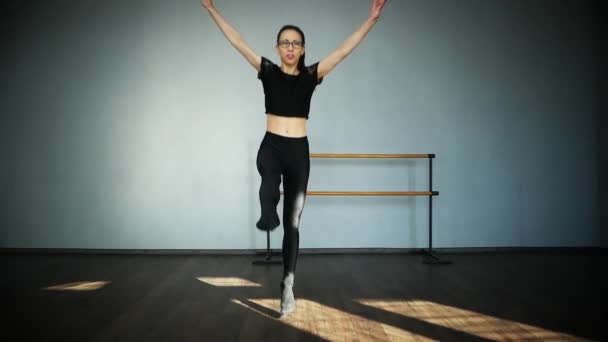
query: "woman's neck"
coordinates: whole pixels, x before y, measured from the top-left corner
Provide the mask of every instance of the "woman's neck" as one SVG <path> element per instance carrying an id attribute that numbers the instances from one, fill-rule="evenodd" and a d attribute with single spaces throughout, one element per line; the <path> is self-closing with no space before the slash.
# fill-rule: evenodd
<path id="1" fill-rule="evenodd" d="M 297 66 L 298 65 L 288 66 L 282 64 L 281 66 L 281 70 L 285 73 L 291 75 L 297 76 L 299 73 Z"/>

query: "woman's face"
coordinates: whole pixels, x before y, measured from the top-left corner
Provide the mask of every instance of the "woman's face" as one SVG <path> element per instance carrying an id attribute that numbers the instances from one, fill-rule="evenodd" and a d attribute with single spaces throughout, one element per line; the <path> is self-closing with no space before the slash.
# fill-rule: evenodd
<path id="1" fill-rule="evenodd" d="M 303 53 L 304 55 L 304 47 L 302 43 L 302 38 L 296 30 L 288 29 L 283 31 L 280 35 L 278 44 L 276 48 L 277 52 L 280 57 L 283 64 L 290 65 L 297 65 L 300 58 Z"/>

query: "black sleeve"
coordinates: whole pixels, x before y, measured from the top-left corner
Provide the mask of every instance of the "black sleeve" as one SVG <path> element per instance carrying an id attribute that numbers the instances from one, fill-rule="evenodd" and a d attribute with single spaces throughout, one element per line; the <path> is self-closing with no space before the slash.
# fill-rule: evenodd
<path id="1" fill-rule="evenodd" d="M 261 56 L 261 60 L 260 69 L 258 73 L 258 79 L 262 80 L 262 81 L 266 79 L 269 73 L 271 72 L 273 64 L 272 62 L 263 56 Z"/>
<path id="2" fill-rule="evenodd" d="M 323 76 L 322 78 L 318 78 L 318 74 L 317 70 L 319 62 L 318 62 L 306 67 L 306 69 L 308 74 L 312 77 L 314 82 L 315 82 L 315 85 L 321 84 L 322 80 L 323 82 Z"/>

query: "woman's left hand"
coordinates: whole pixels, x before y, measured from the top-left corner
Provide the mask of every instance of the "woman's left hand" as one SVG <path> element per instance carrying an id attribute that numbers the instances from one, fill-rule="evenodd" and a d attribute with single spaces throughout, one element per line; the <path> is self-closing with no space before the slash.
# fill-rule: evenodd
<path id="1" fill-rule="evenodd" d="M 374 20 L 378 19 L 382 11 L 385 4 L 386 4 L 387 0 L 373 0 L 373 1 L 370 13 L 370 20 Z"/>

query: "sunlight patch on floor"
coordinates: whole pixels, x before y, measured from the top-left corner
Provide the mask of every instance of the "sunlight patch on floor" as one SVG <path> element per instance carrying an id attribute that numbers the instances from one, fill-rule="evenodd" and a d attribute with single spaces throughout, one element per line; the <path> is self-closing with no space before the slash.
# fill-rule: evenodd
<path id="1" fill-rule="evenodd" d="M 551 340 L 568 341 L 572 340 L 579 341 L 584 340 L 579 337 L 545 329 L 531 325 L 495 317 L 472 311 L 433 302 L 421 300 L 389 300 L 355 299 L 356 302 L 382 310 L 405 316 L 479 337 L 494 340 Z"/>
<path id="2" fill-rule="evenodd" d="M 90 291 L 97 290 L 101 288 L 110 283 L 109 281 L 83 281 L 79 282 L 74 282 L 63 284 L 51 286 L 43 288 L 44 290 L 59 291 Z"/>
<path id="3" fill-rule="evenodd" d="M 435 341 L 426 337 L 386 324 L 374 321 L 358 315 L 350 313 L 306 299 L 296 299 L 296 310 L 285 317 L 281 318 L 274 317 L 262 311 L 279 312 L 280 304 L 280 299 L 269 299 L 249 298 L 248 300 L 267 310 L 260 310 L 238 299 L 232 299 L 232 302 L 258 313 L 266 317 L 278 320 L 297 329 L 301 330 L 329 341 Z"/>
<path id="4" fill-rule="evenodd" d="M 198 280 L 213 286 L 222 287 L 261 287 L 262 285 L 258 283 L 253 282 L 249 280 L 237 277 L 197 277 Z"/>

